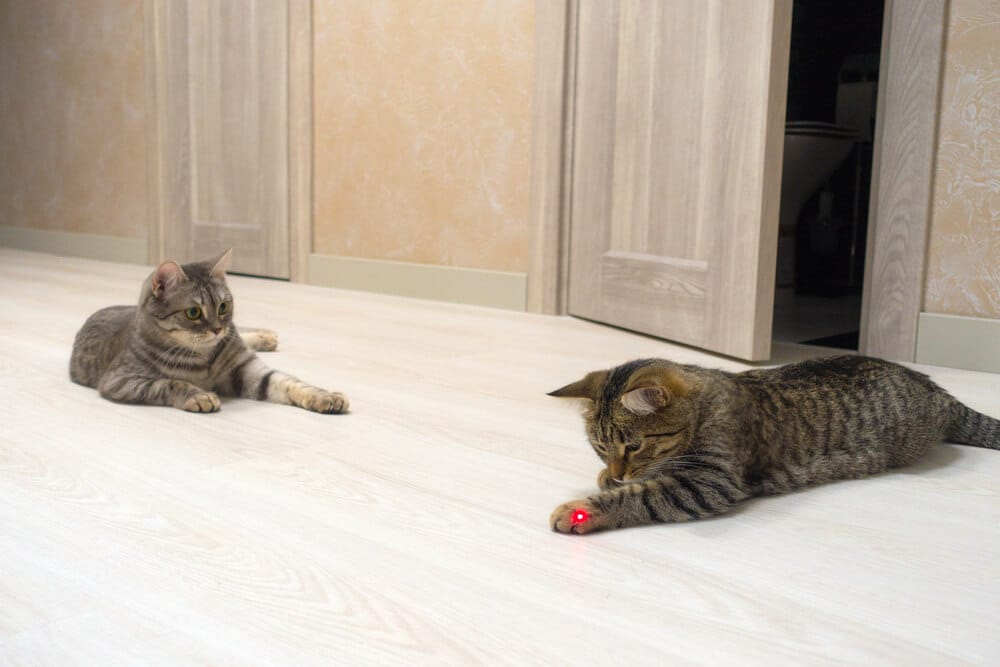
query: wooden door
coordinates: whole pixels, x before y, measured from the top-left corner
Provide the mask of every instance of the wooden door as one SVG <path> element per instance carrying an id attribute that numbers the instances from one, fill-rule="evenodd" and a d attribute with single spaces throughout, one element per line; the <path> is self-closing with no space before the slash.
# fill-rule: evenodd
<path id="1" fill-rule="evenodd" d="M 572 314 L 746 359 L 759 360 L 770 356 L 783 135 L 792 0 L 584 0 L 579 4 L 571 172 L 568 310 Z"/>
<path id="2" fill-rule="evenodd" d="M 290 276 L 289 211 L 289 91 L 288 4 L 281 0 L 155 0 L 147 6 L 149 29 L 156 125 L 153 147 L 157 152 L 152 184 L 157 201 L 159 245 L 154 261 L 169 257 L 183 262 L 203 258 L 230 247 L 234 248 L 233 271 L 282 279 Z"/>

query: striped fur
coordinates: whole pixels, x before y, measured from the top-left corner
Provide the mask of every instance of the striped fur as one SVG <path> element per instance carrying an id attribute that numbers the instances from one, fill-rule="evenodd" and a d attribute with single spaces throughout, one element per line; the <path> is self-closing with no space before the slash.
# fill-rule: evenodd
<path id="1" fill-rule="evenodd" d="M 289 375 L 268 368 L 255 354 L 255 350 L 274 350 L 278 343 L 274 333 L 266 330 L 246 330 L 241 334 L 233 324 L 233 301 L 224 276 L 230 252 L 212 260 L 180 266 L 173 262 L 165 262 L 144 281 L 138 306 L 112 306 L 94 313 L 77 333 L 70 362 L 70 376 L 74 382 L 98 389 L 102 397 L 118 402 L 170 406 L 193 412 L 215 412 L 221 408 L 219 396 L 242 397 L 293 405 L 321 413 L 341 413 L 349 408 L 344 394 L 329 392 L 309 385 Z"/>
<path id="2" fill-rule="evenodd" d="M 736 374 L 654 359 L 634 361 L 607 371 L 596 371 L 550 395 L 588 399 L 585 426 L 592 447 L 606 465 L 597 478 L 601 493 L 560 505 L 552 514 L 551 525 L 558 532 L 573 533 L 665 522 L 687 521 L 721 514 L 748 497 L 785 493 L 807 486 L 840 479 L 861 478 L 915 462 L 941 439 L 1000 450 L 1000 422 L 960 403 L 925 375 L 890 362 L 858 356 L 843 356 Z"/>

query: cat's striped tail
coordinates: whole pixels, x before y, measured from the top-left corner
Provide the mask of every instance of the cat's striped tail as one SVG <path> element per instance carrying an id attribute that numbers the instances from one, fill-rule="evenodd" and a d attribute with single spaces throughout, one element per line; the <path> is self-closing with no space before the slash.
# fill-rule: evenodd
<path id="1" fill-rule="evenodd" d="M 956 400 L 952 409 L 953 421 L 946 427 L 945 437 L 949 440 L 960 443 L 992 449 L 1000 449 L 1000 420 L 995 419 L 974 410 Z"/>

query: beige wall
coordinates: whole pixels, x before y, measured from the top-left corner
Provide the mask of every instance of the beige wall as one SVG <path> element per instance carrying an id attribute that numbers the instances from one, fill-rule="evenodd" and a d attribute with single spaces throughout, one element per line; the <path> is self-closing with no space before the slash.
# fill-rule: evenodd
<path id="1" fill-rule="evenodd" d="M 315 110 L 314 251 L 327 254 L 523 272 L 527 270 L 530 181 L 529 150 L 534 47 L 534 0 L 314 0 Z M 0 225 L 140 238 L 146 237 L 143 3 L 138 0 L 0 0 Z"/>
<path id="2" fill-rule="evenodd" d="M 995 0 L 951 0 L 947 28 L 936 170 L 924 310 L 934 313 L 1000 318 L 1000 4 Z"/>
<path id="3" fill-rule="evenodd" d="M 315 161 L 314 166 L 314 251 L 318 253 L 512 271 L 527 271 L 529 226 L 531 106 L 534 47 L 534 0 L 314 0 Z"/>
<path id="4" fill-rule="evenodd" d="M 0 225 L 132 237 L 146 236 L 145 185 L 143 6 L 138 0 L 0 0 L 0 194 Z"/>

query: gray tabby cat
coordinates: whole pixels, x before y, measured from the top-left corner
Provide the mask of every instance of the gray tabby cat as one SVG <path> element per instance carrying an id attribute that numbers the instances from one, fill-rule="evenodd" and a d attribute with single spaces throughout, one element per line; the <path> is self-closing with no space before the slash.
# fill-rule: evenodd
<path id="1" fill-rule="evenodd" d="M 607 466 L 597 477 L 601 493 L 560 505 L 550 517 L 555 532 L 577 533 L 663 522 L 688 521 L 722 513 L 748 497 L 784 493 L 806 486 L 839 479 L 860 478 L 918 461 L 940 439 L 1000 450 L 1000 421 L 968 408 L 922 374 L 891 362 L 857 356 L 844 356 L 737 374 L 655 359 L 634 361 L 609 370 L 593 372 L 549 395 L 589 399 L 591 406 L 584 416 L 590 444 Z"/>
<path id="2" fill-rule="evenodd" d="M 242 338 L 233 324 L 233 301 L 224 276 L 231 257 L 231 250 L 212 260 L 181 265 L 171 261 L 164 262 L 144 281 L 138 306 L 113 306 L 94 312 L 76 335 L 70 363 L 70 376 L 74 382 L 98 389 L 102 397 L 119 402 L 170 406 L 193 412 L 214 412 L 220 409 L 219 395 L 242 397 L 294 405 L 320 413 L 344 413 L 349 406 L 346 396 L 316 388 L 284 373 L 270 369 L 255 355 L 254 350 L 274 350 L 277 336 L 265 330 L 248 331 Z"/>

